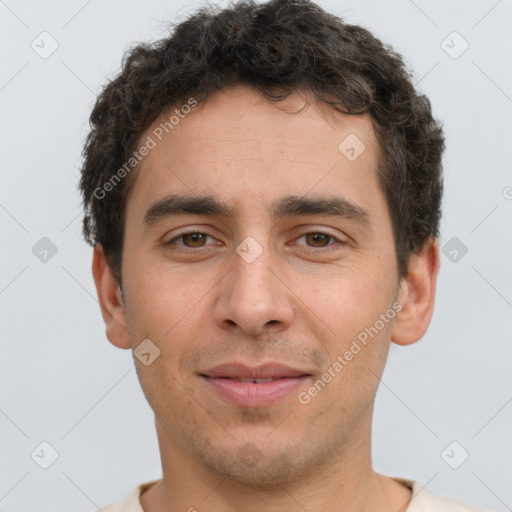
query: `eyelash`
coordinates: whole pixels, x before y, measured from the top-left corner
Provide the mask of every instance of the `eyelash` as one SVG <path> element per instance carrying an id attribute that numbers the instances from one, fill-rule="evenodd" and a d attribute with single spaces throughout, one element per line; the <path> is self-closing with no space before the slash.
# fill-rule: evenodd
<path id="1" fill-rule="evenodd" d="M 324 252 L 332 250 L 337 250 L 341 247 L 335 247 L 338 246 L 345 246 L 347 242 L 344 242 L 328 232 L 320 230 L 316 230 L 302 234 L 297 238 L 301 238 L 309 234 L 320 234 L 324 235 L 338 243 L 328 245 L 324 247 L 316 247 L 304 246 L 310 249 L 316 249 Z M 212 236 L 202 232 L 195 230 L 184 232 L 178 235 L 164 244 L 166 246 L 170 246 L 183 237 L 189 234 L 198 234 L 205 235 L 208 237 L 213 238 Z M 205 248 L 205 246 L 198 247 L 196 248 L 184 246 L 179 246 L 179 248 L 174 250 L 188 252 L 198 252 Z"/>

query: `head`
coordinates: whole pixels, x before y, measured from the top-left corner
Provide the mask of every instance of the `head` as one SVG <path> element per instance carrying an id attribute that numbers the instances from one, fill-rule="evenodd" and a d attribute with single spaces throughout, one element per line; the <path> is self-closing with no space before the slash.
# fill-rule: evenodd
<path id="1" fill-rule="evenodd" d="M 439 261 L 437 239 L 440 214 L 443 137 L 426 97 L 416 92 L 401 57 L 360 26 L 349 25 L 306 0 L 274 0 L 268 3 L 240 2 L 222 10 L 206 7 L 175 27 L 169 37 L 152 44 L 139 44 L 126 54 L 121 73 L 104 87 L 92 112 L 80 185 L 85 205 L 84 236 L 94 247 L 93 272 L 109 340 L 120 348 L 150 347 L 151 365 L 135 358 L 141 385 L 155 413 L 160 440 L 210 470 L 250 483 L 285 481 L 302 474 L 331 457 L 367 442 L 374 398 L 391 341 L 404 345 L 421 339 L 431 319 Z M 234 405 L 212 386 L 212 367 L 235 361 L 251 366 L 278 361 L 306 375 L 285 397 L 271 403 Z M 253 464 L 244 463 L 246 452 L 252 450 Z"/>

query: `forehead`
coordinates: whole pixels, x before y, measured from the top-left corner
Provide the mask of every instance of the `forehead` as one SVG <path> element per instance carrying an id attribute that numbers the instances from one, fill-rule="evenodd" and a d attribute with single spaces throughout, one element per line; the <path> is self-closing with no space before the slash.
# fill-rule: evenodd
<path id="1" fill-rule="evenodd" d="M 222 196 L 229 202 L 265 201 L 285 195 L 303 196 L 311 191 L 323 195 L 336 189 L 363 203 L 379 190 L 376 175 L 379 148 L 369 116 L 344 115 L 325 105 L 318 104 L 311 96 L 296 92 L 280 103 L 273 102 L 247 86 L 221 90 L 193 108 L 181 109 L 179 105 L 162 114 L 139 139 L 142 144 L 151 138 L 153 147 L 138 165 L 128 205 L 142 208 L 157 199 L 173 194 Z"/>

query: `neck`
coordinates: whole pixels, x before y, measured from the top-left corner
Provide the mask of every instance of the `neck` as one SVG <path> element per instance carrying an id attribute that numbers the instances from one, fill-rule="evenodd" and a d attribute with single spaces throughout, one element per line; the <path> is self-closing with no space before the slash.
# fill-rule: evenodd
<path id="1" fill-rule="evenodd" d="M 411 498 L 411 491 L 402 484 L 391 478 L 378 474 L 372 469 L 371 460 L 371 420 L 357 430 L 352 439 L 348 440 L 343 451 L 334 454 L 318 468 L 281 485 L 259 487 L 240 482 L 228 476 L 214 473 L 189 455 L 187 451 L 175 443 L 158 421 L 156 423 L 162 461 L 163 478 L 141 495 L 141 503 L 145 512 L 205 511 L 212 510 L 219 512 L 254 512 L 264 510 L 268 512 L 291 510 L 359 512 L 393 510 L 404 512 Z"/>

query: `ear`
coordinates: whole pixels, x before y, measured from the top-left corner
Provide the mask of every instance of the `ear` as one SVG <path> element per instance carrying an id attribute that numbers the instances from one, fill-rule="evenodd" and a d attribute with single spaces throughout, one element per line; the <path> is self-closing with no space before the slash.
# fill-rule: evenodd
<path id="1" fill-rule="evenodd" d="M 421 339 L 425 333 L 431 321 L 434 305 L 437 278 L 440 264 L 439 249 L 439 241 L 435 238 L 430 238 L 418 253 L 411 255 L 407 277 L 402 280 L 398 301 L 402 306 L 402 310 L 397 314 L 390 340 L 399 345 L 409 345 Z"/>
<path id="2" fill-rule="evenodd" d="M 115 346 L 122 349 L 127 349 L 131 348 L 131 344 L 129 334 L 126 325 L 125 309 L 123 304 L 121 291 L 119 286 L 112 274 L 101 244 L 96 244 L 94 248 L 92 266 L 92 271 L 103 318 L 106 328 L 106 335 L 110 342 Z"/>

